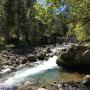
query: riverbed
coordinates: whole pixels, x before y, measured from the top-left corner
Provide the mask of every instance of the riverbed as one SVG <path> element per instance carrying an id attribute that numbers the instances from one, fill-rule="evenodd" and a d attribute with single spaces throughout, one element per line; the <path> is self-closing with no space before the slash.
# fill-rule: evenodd
<path id="1" fill-rule="evenodd" d="M 31 82 L 31 85 L 34 85 L 40 87 L 38 86 L 47 85 L 50 83 L 55 82 L 59 83 L 61 81 L 66 81 L 64 82 L 70 81 L 72 80 L 77 81 L 81 80 L 83 78 L 84 74 L 80 74 L 76 72 L 69 72 L 61 67 L 59 67 L 56 63 L 57 56 L 55 55 L 52 57 L 48 57 L 50 58 L 46 61 L 40 61 L 39 63 L 39 61 L 36 63 L 35 64 L 33 67 L 26 67 L 21 70 L 17 71 L 18 72 L 13 73 L 13 75 L 8 76 L 5 80 L 1 82 L 0 86 L 3 87 L 7 87 L 5 86 L 12 87 L 14 85 L 18 86 L 22 84 L 22 83 L 27 81 Z M 66 48 L 65 45 L 63 48 L 63 46 L 61 47 L 57 47 L 52 49 L 53 52 L 55 52 L 59 49 Z"/>

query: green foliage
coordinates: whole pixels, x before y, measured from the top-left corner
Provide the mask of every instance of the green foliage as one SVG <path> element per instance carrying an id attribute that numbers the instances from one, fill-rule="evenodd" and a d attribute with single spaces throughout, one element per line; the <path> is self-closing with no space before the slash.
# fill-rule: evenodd
<path id="1" fill-rule="evenodd" d="M 72 35 L 70 34 L 75 35 L 76 35 L 76 36 L 79 41 L 83 41 L 89 39 L 90 39 L 90 29 L 89 31 L 90 25 L 90 0 L 65 0 L 68 4 L 69 2 L 70 8 L 68 15 L 68 19 L 69 19 L 67 23 L 69 27 L 69 30 L 68 35 Z"/>
<path id="2" fill-rule="evenodd" d="M 37 3 L 34 5 L 34 6 L 37 12 L 37 15 L 34 17 L 37 18 L 39 20 L 40 20 L 44 23 L 50 23 L 52 20 L 53 19 L 52 14 L 49 13 L 47 9 L 46 9 L 41 5 Z"/>
<path id="3" fill-rule="evenodd" d="M 72 24 L 69 24 L 69 28 L 68 35 L 69 36 L 75 35 L 76 36 L 78 41 L 83 41 L 89 39 L 90 39 L 90 33 L 89 28 L 90 28 L 89 24 L 85 24 L 85 26 L 82 22 L 78 22 L 74 24 L 70 23 Z"/>
<path id="4" fill-rule="evenodd" d="M 76 35 L 78 40 L 81 41 L 85 40 L 87 37 L 87 36 L 84 26 L 83 27 L 81 23 L 77 23 L 74 29 L 75 35 Z"/>
<path id="5" fill-rule="evenodd" d="M 43 35 L 49 36 L 53 33 L 55 32 L 60 34 L 61 35 L 65 35 L 64 32 L 66 33 L 66 28 L 65 28 L 66 26 L 69 30 L 67 34 L 68 36 L 73 35 L 75 35 L 79 41 L 83 41 L 87 39 L 90 39 L 90 29 L 89 31 L 90 25 L 90 0 L 45 0 L 46 2 L 42 5 L 36 2 L 37 1 L 29 0 L 0 0 L 0 37 L 0 41 L 1 45 L 4 41 L 4 40 L 8 42 L 13 39 L 19 42 L 16 42 L 16 44 L 19 43 L 30 44 L 28 43 L 34 44 L 38 42 L 39 42 L 39 38 L 40 40 Z M 59 8 L 66 5 L 67 7 L 68 5 L 67 9 L 68 8 L 66 12 L 56 14 L 57 9 L 61 9 Z M 12 43 L 13 41 L 9 42 Z M 4 38 L 3 40 L 1 39 Z"/>
<path id="6" fill-rule="evenodd" d="M 50 0 L 46 0 L 46 1 L 45 5 L 40 5 L 42 4 L 37 3 L 33 6 L 35 7 L 37 13 L 35 17 L 35 18 L 39 20 L 44 24 L 46 24 L 46 28 L 45 33 L 48 35 L 52 34 L 53 32 L 57 32 L 61 34 L 62 35 L 64 35 L 63 31 L 62 24 L 64 20 L 61 18 L 63 18 L 62 15 L 56 15 L 55 10 L 59 8 L 57 7 L 60 7 L 61 3 L 60 4 L 60 0 L 55 0 L 57 1 L 53 0 L 54 1 Z M 51 4 L 51 5 L 48 4 L 52 3 Z"/>

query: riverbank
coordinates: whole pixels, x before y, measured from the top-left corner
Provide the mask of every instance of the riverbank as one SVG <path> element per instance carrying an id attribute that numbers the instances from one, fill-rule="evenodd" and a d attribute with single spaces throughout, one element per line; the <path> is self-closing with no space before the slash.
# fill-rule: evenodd
<path id="1" fill-rule="evenodd" d="M 55 53 L 52 52 L 49 46 L 44 46 L 46 47 L 37 47 L 30 49 L 13 49 L 1 50 L 0 53 L 0 77 L 4 76 L 2 75 L 7 75 L 12 72 L 15 72 L 23 68 L 28 67 L 32 67 L 34 64 L 35 63 L 38 61 L 48 60 L 48 58 L 53 56 Z M 52 46 L 51 46 L 52 48 L 54 47 Z"/>
<path id="2" fill-rule="evenodd" d="M 87 75 L 82 78 L 84 79 L 78 79 L 78 76 L 76 81 L 75 79 L 70 81 L 71 80 L 67 81 L 63 81 L 55 82 L 55 81 L 51 83 L 52 82 L 47 81 L 49 82 L 46 84 L 44 84 L 40 86 L 34 85 L 30 85 L 29 81 L 24 82 L 18 89 L 21 90 L 89 90 L 90 88 L 90 75 Z"/>
<path id="3" fill-rule="evenodd" d="M 45 47 L 41 47 L 31 49 L 33 50 L 29 49 L 31 50 L 28 49 L 27 54 L 24 50 L 24 54 L 22 54 L 23 52 L 21 51 L 18 53 L 16 51 L 12 52 L 10 52 L 14 50 L 6 51 L 8 53 L 3 53 L 3 51 L 1 51 L 1 58 L 4 54 L 5 55 L 4 57 L 5 59 L 8 55 L 8 57 L 12 55 L 14 56 L 12 57 L 14 57 L 18 56 L 17 57 L 14 61 L 19 61 L 17 60 L 22 61 L 23 59 L 23 57 L 28 59 L 25 59 L 25 63 L 23 64 L 20 62 L 19 66 L 18 64 L 14 62 L 14 63 L 18 65 L 15 67 L 14 68 L 15 71 L 8 72 L 8 69 L 9 71 L 11 65 L 8 65 L 9 69 L 7 67 L 6 70 L 7 68 L 6 72 L 8 73 L 4 73 L 2 74 L 1 72 L 1 77 L 2 77 L 5 79 L 0 82 L 5 81 L 9 84 L 9 83 L 14 81 L 14 79 L 16 83 L 20 78 L 23 79 L 23 76 L 27 77 L 29 77 L 20 83 L 17 84 L 20 86 L 13 86 L 12 84 L 12 87 L 4 86 L 4 88 L 18 88 L 18 89 L 19 90 L 54 90 L 56 89 L 54 88 L 58 88 L 56 90 L 58 90 L 61 88 L 67 87 L 65 88 L 70 88 L 74 89 L 72 88 L 73 84 L 75 87 L 73 88 L 76 88 L 75 84 L 76 86 L 78 83 L 79 90 L 86 90 L 87 86 L 86 86 L 82 83 L 80 82 L 85 78 L 83 77 L 87 74 L 82 73 L 82 74 L 74 72 L 63 71 L 65 72 L 63 74 L 61 67 L 56 70 L 56 71 L 53 69 L 54 70 L 53 73 L 51 69 L 56 67 L 56 56 L 55 56 L 60 50 L 58 49 L 63 49 L 68 47 L 66 46 L 59 46 L 55 47 L 51 46 L 47 46 Z M 32 78 L 38 77 L 38 80 L 37 78 L 34 80 L 32 79 L 31 81 L 31 76 L 28 75 L 31 75 L 33 72 L 34 74 L 34 70 L 37 74 L 38 73 L 38 76 L 36 73 L 35 76 L 36 77 L 32 76 L 34 77 Z M 43 77 L 45 77 L 45 80 L 42 81 L 42 83 L 38 82 L 38 81 L 42 80 Z M 55 78 L 53 77 L 57 78 L 55 79 L 50 80 L 50 77 Z M 84 87 L 86 88 L 84 89 L 80 89 L 80 86 Z M 12 72 L 17 72 L 15 73 L 14 74 L 10 76 L 10 73 L 14 73 Z M 7 59 L 7 61 L 13 60 L 11 59 Z M 17 71 L 21 70 L 23 70 L 19 73 Z M 1 68 L 1 71 L 6 69 Z M 70 75 L 66 73 L 66 72 L 70 73 Z M 60 79 L 56 77 L 61 77 L 61 78 Z M 6 67 L 6 64 L 4 64 L 1 66 L 5 65 Z M 17 90 L 17 89 L 12 89 L 13 90 Z M 29 68 L 25 69 L 26 67 L 27 67 Z M 87 80 L 85 79 L 86 81 L 84 82 L 87 82 Z M 64 86 L 60 85 L 63 84 Z M 39 72 L 36 71 L 40 70 L 39 71 Z M 6 78 L 3 77 L 6 76 Z M 21 59 L 19 58 L 22 57 Z M 13 63 L 12 66 L 14 65 Z M 43 72 L 46 71 L 45 73 Z M 39 88 L 44 88 L 42 89 Z M 23 69 L 24 68 L 24 70 L 21 69 Z M 60 76 L 64 76 L 62 77 Z M 70 89 L 66 89 L 68 90 Z M 41 63 L 38 63 L 39 62 Z M 44 76 L 45 75 L 47 76 Z"/>

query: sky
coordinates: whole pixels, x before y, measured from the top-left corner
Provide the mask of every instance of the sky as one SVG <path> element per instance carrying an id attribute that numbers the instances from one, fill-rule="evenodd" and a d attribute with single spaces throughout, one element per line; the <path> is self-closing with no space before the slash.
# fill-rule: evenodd
<path id="1" fill-rule="evenodd" d="M 46 5 L 46 4 L 45 0 L 37 0 L 38 3 L 42 5 Z"/>
<path id="2" fill-rule="evenodd" d="M 68 5 L 65 5 L 61 6 L 57 9 L 54 10 L 55 14 L 57 15 L 64 12 L 66 10 L 67 6 Z M 54 3 L 50 3 L 46 4 L 45 0 L 37 0 L 37 2 L 45 8 L 47 8 L 51 5 Z"/>

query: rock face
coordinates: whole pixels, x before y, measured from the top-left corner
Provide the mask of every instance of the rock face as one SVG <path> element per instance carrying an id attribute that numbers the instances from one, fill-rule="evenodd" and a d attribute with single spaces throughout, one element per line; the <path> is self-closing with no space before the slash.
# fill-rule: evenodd
<path id="1" fill-rule="evenodd" d="M 75 67 L 73 66 L 78 67 L 78 66 L 81 67 L 90 67 L 90 46 L 72 46 L 70 47 L 65 50 L 61 50 L 58 55 L 57 62 L 58 65 L 63 66 L 67 66 L 70 67 L 68 66 L 72 67 L 70 66 Z"/>

